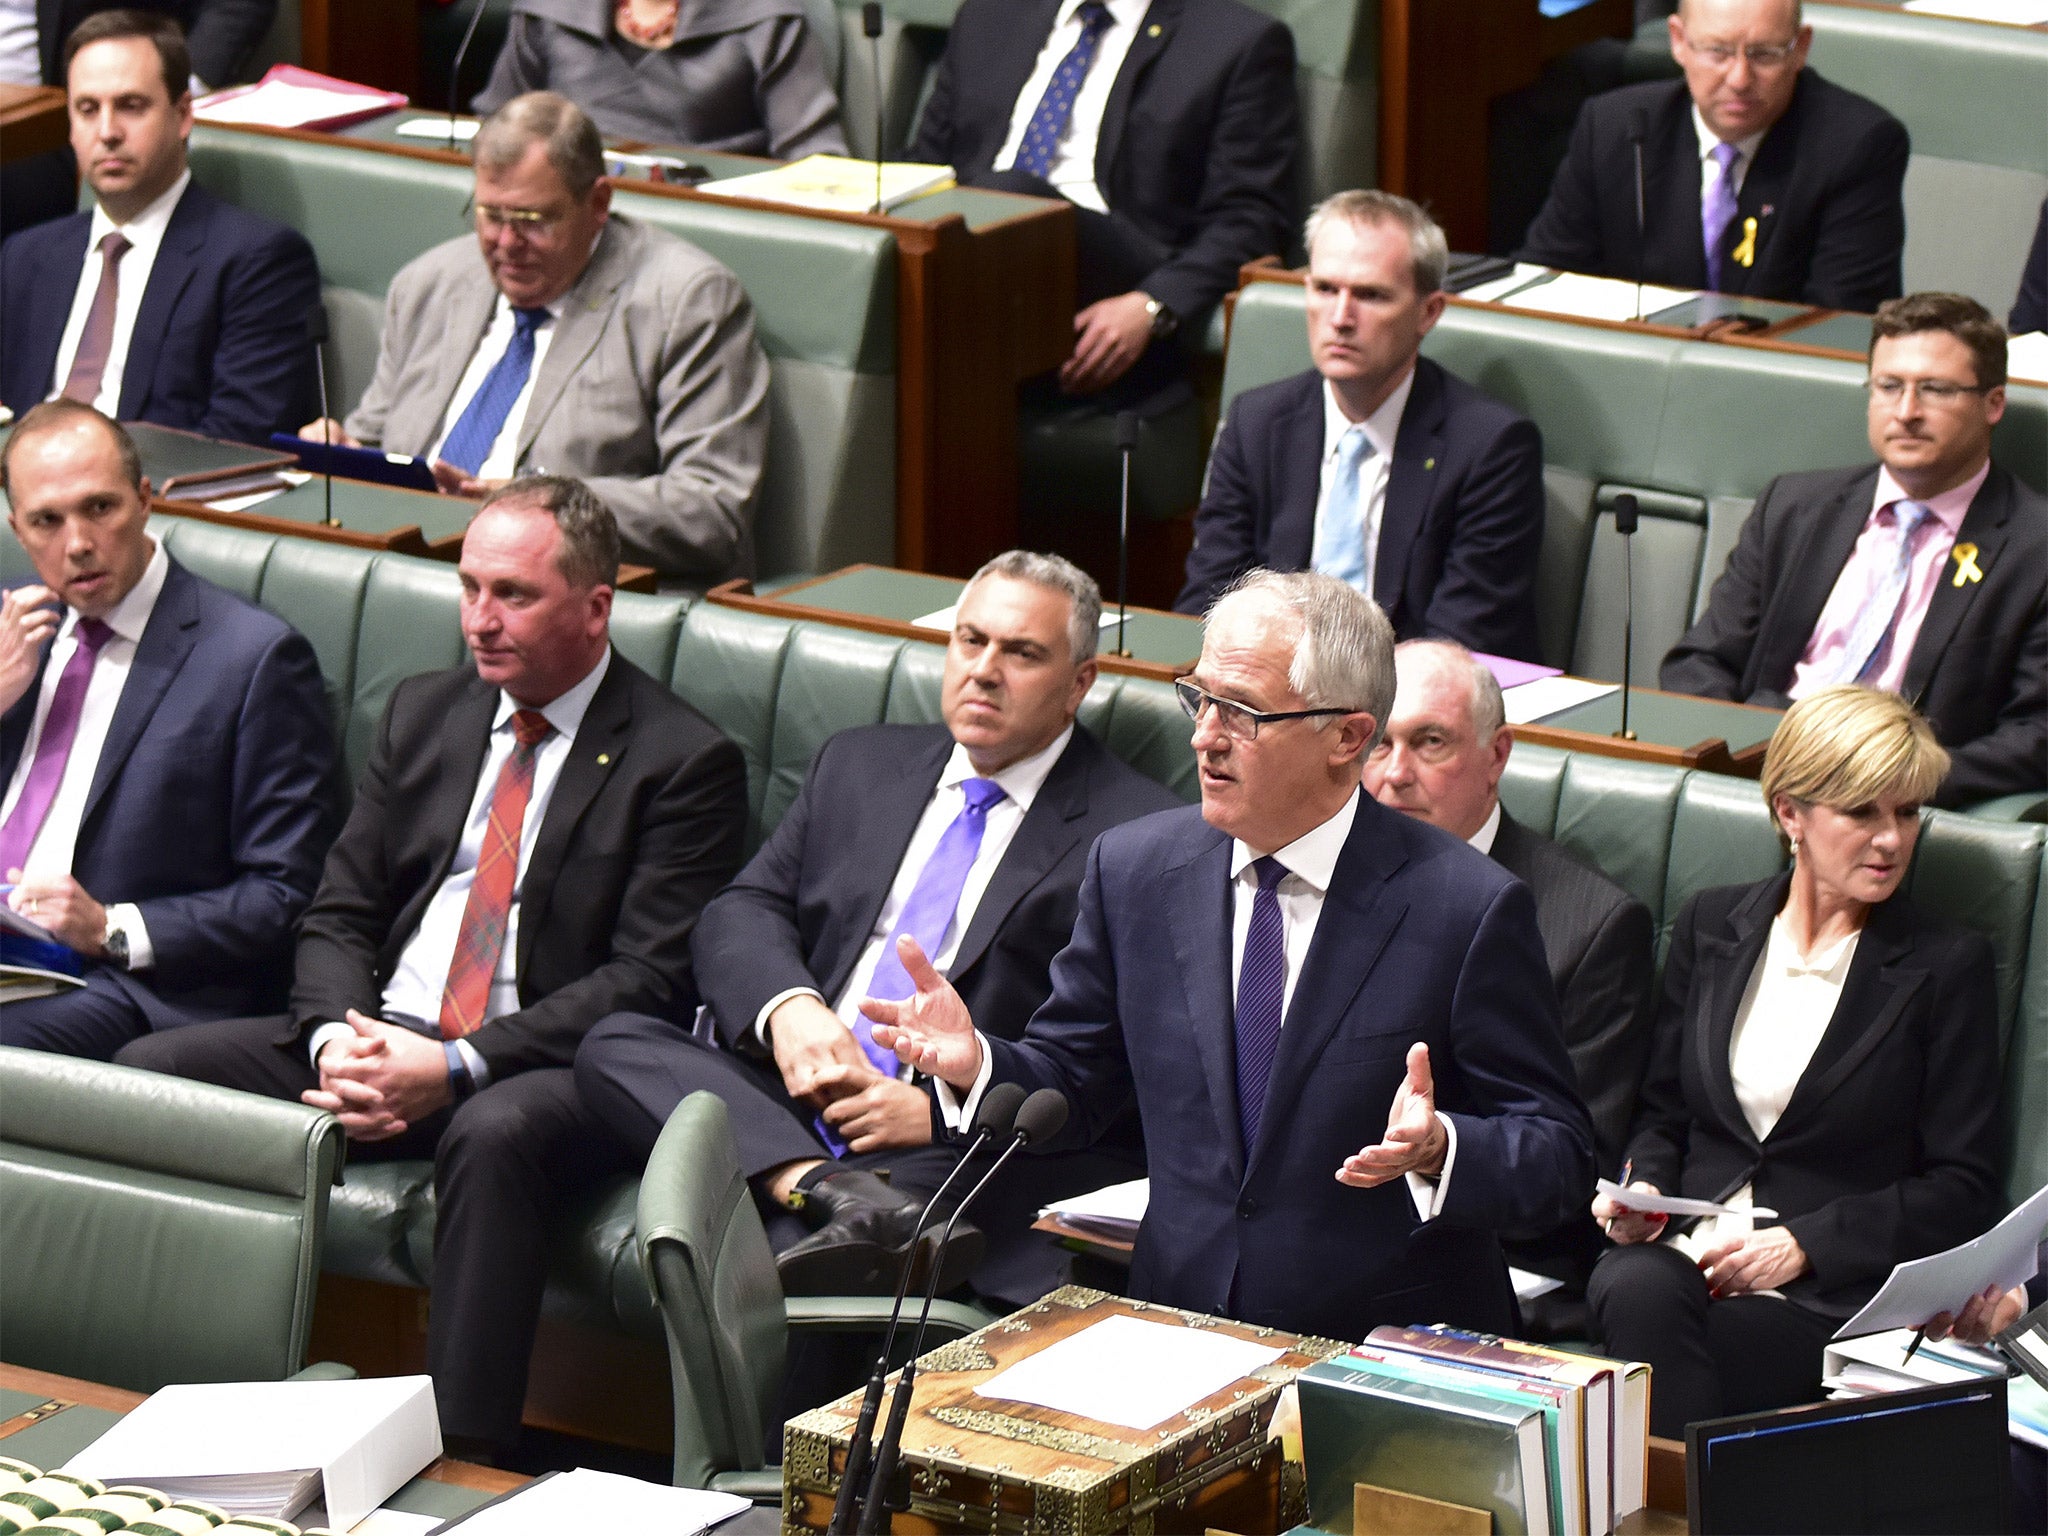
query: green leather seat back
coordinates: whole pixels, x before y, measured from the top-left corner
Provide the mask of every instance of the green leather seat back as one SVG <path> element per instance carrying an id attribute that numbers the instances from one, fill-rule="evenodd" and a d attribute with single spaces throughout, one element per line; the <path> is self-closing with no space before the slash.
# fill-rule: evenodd
<path id="1" fill-rule="evenodd" d="M 96 1062 L 0 1047 L 0 1248 L 6 1271 L 0 1290 L 0 1334 L 8 1362 L 147 1392 L 171 1382 L 282 1379 L 303 1365 L 328 1196 L 343 1144 L 339 1123 L 322 1111 Z"/>
<path id="2" fill-rule="evenodd" d="M 369 756 L 393 688 L 407 677 L 456 665 L 466 658 L 459 618 L 460 584 L 455 567 L 443 563 L 385 556 L 374 561 L 364 592 L 356 646 L 355 681 L 342 748 L 351 785 L 358 779 Z"/>
<path id="3" fill-rule="evenodd" d="M 828 737 L 847 727 L 872 723 L 884 718 L 896 657 L 911 642 L 857 630 L 800 625 L 790 639 L 776 696 L 772 759 L 761 819 L 764 832 L 775 825 L 795 798 L 813 757 Z"/>
<path id="4" fill-rule="evenodd" d="M 2048 905 L 2039 898 L 2048 887 L 2048 847 L 2044 847 L 2036 885 L 2036 901 L 2019 1012 L 2008 1046 L 2005 1077 L 2008 1164 L 2007 1195 L 2016 1203 L 2048 1183 Z"/>
<path id="5" fill-rule="evenodd" d="M 751 822 L 750 851 L 760 840 L 774 745 L 774 720 L 785 655 L 795 625 L 702 602 L 684 617 L 670 687 L 697 707 L 741 748 L 748 767 Z"/>
<path id="6" fill-rule="evenodd" d="M 1655 920 L 1662 920 L 1672 836 L 1683 776 L 1661 766 L 1571 753 L 1560 774 L 1556 813 L 1550 835 L 1567 849 L 1595 865 L 1647 906 Z"/>
<path id="7" fill-rule="evenodd" d="M 681 626 L 695 599 L 670 595 L 657 596 L 622 592 L 615 595 L 611 621 L 611 636 L 617 651 L 655 679 L 664 679 L 670 676 Z"/>
<path id="8" fill-rule="evenodd" d="M 1992 940 L 1996 958 L 2001 1021 L 2008 1045 L 2022 990 L 2037 901 L 2044 830 L 2038 825 L 1987 821 L 1943 811 L 1928 812 L 1905 889 L 1920 908 L 1985 933 Z"/>

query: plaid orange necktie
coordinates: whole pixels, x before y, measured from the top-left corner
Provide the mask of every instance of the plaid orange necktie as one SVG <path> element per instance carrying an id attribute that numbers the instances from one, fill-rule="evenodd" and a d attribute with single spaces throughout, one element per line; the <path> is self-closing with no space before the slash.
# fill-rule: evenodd
<path id="1" fill-rule="evenodd" d="M 552 728 L 541 713 L 523 709 L 512 716 L 515 744 L 494 788 L 483 841 L 446 980 L 439 1021 L 442 1039 L 453 1039 L 473 1032 L 483 1022 L 491 985 L 503 948 L 518 865 L 523 824 L 534 780 L 536 751 Z"/>

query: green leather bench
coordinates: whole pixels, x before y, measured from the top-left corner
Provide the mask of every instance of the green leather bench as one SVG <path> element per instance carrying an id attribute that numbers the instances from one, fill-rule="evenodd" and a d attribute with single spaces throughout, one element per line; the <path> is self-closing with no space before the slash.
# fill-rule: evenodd
<path id="1" fill-rule="evenodd" d="M 738 273 L 755 308 L 758 335 L 771 363 L 769 463 L 756 515 L 757 575 L 771 577 L 893 558 L 895 540 L 896 246 L 888 232 L 830 220 L 681 199 L 620 187 L 613 207 L 695 243 Z M 467 231 L 472 178 L 467 168 L 364 149 L 202 126 L 192 136 L 194 177 L 230 201 L 288 223 L 311 240 L 321 264 L 332 338 L 328 348 L 330 394 L 338 415 L 352 408 L 373 375 L 387 284 L 404 264 L 436 243 Z"/>

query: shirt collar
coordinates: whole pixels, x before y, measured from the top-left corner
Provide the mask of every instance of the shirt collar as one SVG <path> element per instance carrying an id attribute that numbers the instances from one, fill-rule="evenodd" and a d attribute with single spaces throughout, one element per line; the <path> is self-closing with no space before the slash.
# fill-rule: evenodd
<path id="1" fill-rule="evenodd" d="M 1503 813 L 1500 802 L 1496 799 L 1485 822 L 1467 841 L 1478 852 L 1489 855 L 1496 839 Z"/>
<path id="2" fill-rule="evenodd" d="M 1326 378 L 1324 382 L 1324 435 L 1323 452 L 1325 462 L 1334 456 L 1342 439 L 1354 425 L 1362 425 L 1367 439 L 1379 455 L 1390 460 L 1415 377 L 1415 370 L 1411 363 L 1408 373 L 1381 404 L 1362 424 L 1354 423 L 1346 416 L 1338 402 L 1334 388 Z"/>
<path id="3" fill-rule="evenodd" d="M 1305 882 L 1319 895 L 1326 893 L 1333 878 L 1336 864 L 1354 824 L 1362 792 L 1355 789 L 1337 813 L 1272 855 L 1293 875 Z M 1236 881 L 1261 855 L 1241 840 L 1233 839 L 1231 877 Z"/>
<path id="4" fill-rule="evenodd" d="M 153 552 L 136 584 L 101 620 L 116 637 L 137 645 L 147 627 L 167 577 L 169 562 L 167 552 L 161 542 L 152 539 Z M 68 634 L 75 628 L 79 615 L 72 609 L 64 621 L 64 633 Z"/>
<path id="5" fill-rule="evenodd" d="M 987 777 L 1002 788 L 1007 798 L 1016 804 L 1020 812 L 1028 812 L 1048 776 L 1071 740 L 1074 728 L 1071 721 L 1050 744 L 1036 753 L 1015 762 Z M 939 779 L 938 788 L 957 788 L 967 780 L 978 776 L 964 747 L 956 742 Z"/>
<path id="6" fill-rule="evenodd" d="M 1807 956 L 1800 955 L 1782 911 L 1773 920 L 1767 943 L 1765 966 L 1789 977 L 1812 976 L 1839 984 L 1844 980 L 1862 929 L 1857 929 Z"/>
<path id="7" fill-rule="evenodd" d="M 535 307 L 542 309 L 548 315 L 550 324 L 557 322 L 561 317 L 568 294 L 566 293 L 551 303 Z M 508 316 L 514 311 L 511 302 L 503 293 L 499 291 L 492 318 L 493 325 L 500 319 Z"/>
<path id="8" fill-rule="evenodd" d="M 95 250 L 105 235 L 117 229 L 131 242 L 131 247 L 147 246 L 153 249 L 160 244 L 178 204 L 193 179 L 187 168 L 166 191 L 125 224 L 116 225 L 100 204 L 94 207 L 87 245 L 88 252 Z"/>
<path id="9" fill-rule="evenodd" d="M 1976 473 L 1959 485 L 1937 496 L 1922 501 L 1953 535 L 1958 532 L 1972 502 L 1988 477 L 1990 462 L 1988 457 Z M 1872 518 L 1885 507 L 1902 500 L 1916 500 L 1897 483 L 1888 467 L 1881 467 L 1871 514 Z"/>
<path id="10" fill-rule="evenodd" d="M 573 740 L 596 692 L 607 674 L 612 652 L 608 645 L 598 661 L 584 677 L 538 711 L 564 740 Z M 512 715 L 525 707 L 501 690 L 493 727 L 494 732 L 508 728 Z"/>
<path id="11" fill-rule="evenodd" d="M 1716 146 L 1723 142 L 1706 123 L 1696 104 L 1690 110 L 1698 146 L 1698 158 L 1704 162 L 1711 157 Z M 1757 148 L 1770 130 L 1766 129 L 1732 142 L 1738 151 L 1737 168 L 1744 167 L 1752 162 Z"/>

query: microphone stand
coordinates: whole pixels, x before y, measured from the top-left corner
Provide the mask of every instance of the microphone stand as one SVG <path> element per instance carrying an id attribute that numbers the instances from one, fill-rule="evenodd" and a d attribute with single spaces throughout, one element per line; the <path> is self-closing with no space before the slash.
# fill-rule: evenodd
<path id="1" fill-rule="evenodd" d="M 862 30 L 869 43 L 875 95 L 874 122 L 875 197 L 872 211 L 876 216 L 883 213 L 884 136 L 885 120 L 879 43 L 883 30 L 883 12 L 879 0 L 866 0 L 861 9 Z"/>
<path id="2" fill-rule="evenodd" d="M 1646 127 L 1639 113 L 1631 122 L 1630 137 L 1633 152 L 1635 205 L 1638 228 L 1636 291 L 1633 319 L 1639 323 L 1643 317 L 1644 270 L 1646 262 L 1646 207 L 1643 144 Z"/>
<path id="3" fill-rule="evenodd" d="M 324 346 L 329 336 L 329 327 L 323 300 L 316 299 L 307 317 L 307 328 L 314 351 L 323 440 L 329 452 L 323 463 L 323 526 L 340 527 L 333 511 L 332 484 L 333 477 L 331 456 L 333 421 L 330 411 L 325 366 Z"/>
<path id="4" fill-rule="evenodd" d="M 460 111 L 459 94 L 460 72 L 485 8 L 486 0 L 476 0 L 455 54 L 451 69 L 449 91 L 449 114 L 447 147 L 452 153 L 457 147 L 457 119 Z"/>
<path id="5" fill-rule="evenodd" d="M 1624 660 L 1622 671 L 1620 728 L 1613 735 L 1619 739 L 1635 741 L 1636 735 L 1629 727 L 1629 706 L 1632 663 L 1633 614 L 1632 541 L 1640 519 L 1638 499 L 1631 493 L 1623 492 L 1614 497 L 1615 528 L 1623 541 L 1625 593 Z"/>
<path id="6" fill-rule="evenodd" d="M 1116 417 L 1116 437 L 1119 454 L 1121 479 L 1119 523 L 1118 576 L 1118 614 L 1116 654 L 1125 657 L 1130 655 L 1126 641 L 1131 465 L 1141 426 L 1140 419 L 1136 411 L 1120 411 Z"/>

